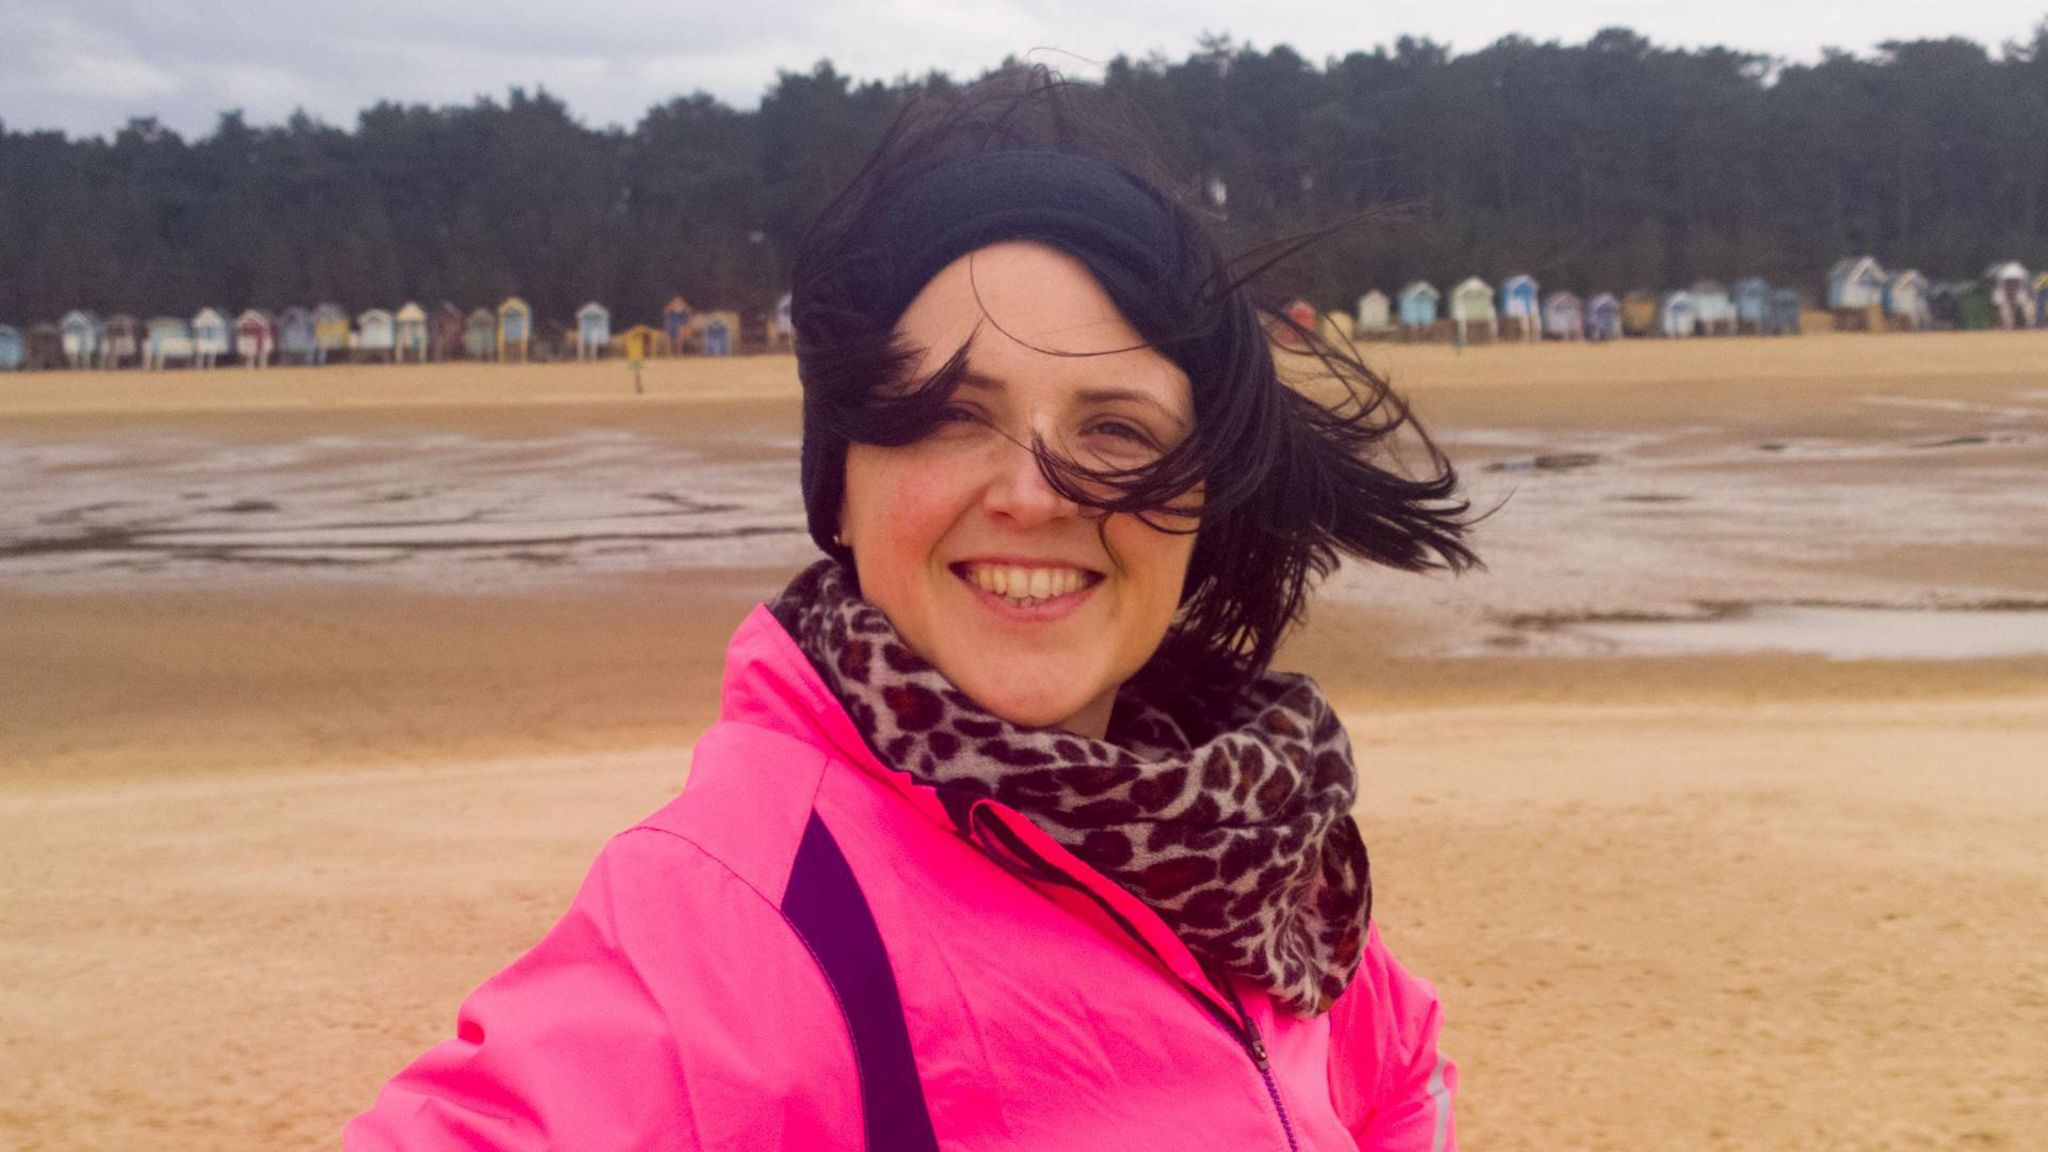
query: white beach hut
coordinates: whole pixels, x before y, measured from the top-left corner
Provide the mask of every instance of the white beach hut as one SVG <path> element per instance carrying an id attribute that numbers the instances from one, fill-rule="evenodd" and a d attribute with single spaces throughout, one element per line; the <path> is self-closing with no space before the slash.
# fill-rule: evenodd
<path id="1" fill-rule="evenodd" d="M 234 349 L 233 329 L 226 315 L 218 309 L 207 307 L 201 309 L 193 318 L 191 328 L 196 367 L 209 369 L 215 367 L 221 359 L 232 354 Z"/>
<path id="2" fill-rule="evenodd" d="M 1498 339 L 1498 323 L 1492 287 L 1478 277 L 1471 277 L 1457 285 L 1452 291 L 1449 306 L 1450 316 L 1460 342 L 1471 342 L 1478 330 L 1484 328 L 1488 340 Z"/>

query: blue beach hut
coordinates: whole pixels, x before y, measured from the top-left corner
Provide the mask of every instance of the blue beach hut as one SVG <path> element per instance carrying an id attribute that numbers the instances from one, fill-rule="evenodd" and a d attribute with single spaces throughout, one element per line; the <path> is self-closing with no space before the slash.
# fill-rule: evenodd
<path id="1" fill-rule="evenodd" d="M 611 338 L 610 329 L 611 316 L 609 310 L 599 303 L 592 301 L 577 311 L 577 359 L 584 360 L 601 358 Z"/>
<path id="2" fill-rule="evenodd" d="M 1839 260 L 1830 271 L 1828 286 L 1828 307 L 1832 310 L 1862 310 L 1881 304 L 1885 275 L 1881 266 L 1870 255 Z"/>
<path id="3" fill-rule="evenodd" d="M 1927 284 L 1925 276 L 1916 270 L 1903 270 L 1888 276 L 1884 286 L 1882 299 L 1884 315 L 1900 320 L 1908 329 L 1919 330 L 1928 327 L 1931 319 L 1926 300 Z"/>
<path id="4" fill-rule="evenodd" d="M 1773 291 L 1770 300 L 1768 330 L 1775 335 L 1801 335 L 1800 302 L 1797 292 L 1789 288 L 1780 288 Z"/>
<path id="5" fill-rule="evenodd" d="M 1585 306 L 1585 333 L 1587 341 L 1602 342 L 1620 339 L 1623 334 L 1623 323 L 1621 303 L 1617 296 L 1610 292 L 1603 292 L 1594 296 Z"/>
<path id="6" fill-rule="evenodd" d="M 1437 321 L 1441 293 L 1426 281 L 1416 281 L 1402 288 L 1398 297 L 1398 312 L 1401 326 L 1410 329 L 1423 329 L 1431 326 Z"/>
<path id="7" fill-rule="evenodd" d="M 1733 293 L 1733 302 L 1736 314 L 1737 330 L 1743 332 L 1762 333 L 1768 329 L 1770 310 L 1771 288 L 1763 278 L 1751 277 L 1736 282 Z"/>
<path id="8" fill-rule="evenodd" d="M 63 316 L 59 323 L 61 345 L 65 362 L 74 369 L 89 368 L 94 364 L 102 338 L 102 327 L 97 317 L 88 311 L 74 310 Z"/>
<path id="9" fill-rule="evenodd" d="M 292 306 L 284 310 L 279 318 L 277 326 L 277 343 L 280 362 L 288 360 L 306 364 L 314 363 L 318 352 L 313 314 L 303 307 Z"/>
<path id="10" fill-rule="evenodd" d="M 1506 321 L 1511 321 L 1522 340 L 1534 340 L 1542 323 L 1537 282 L 1528 274 L 1516 274 L 1505 281 L 1500 290 L 1500 316 Z"/>
<path id="11" fill-rule="evenodd" d="M 0 370 L 11 371 L 18 370 L 21 366 L 23 358 L 23 341 L 20 331 L 12 326 L 0 325 Z"/>
<path id="12" fill-rule="evenodd" d="M 703 355 L 723 357 L 732 355 L 732 327 L 723 316 L 714 316 L 703 326 Z"/>
<path id="13" fill-rule="evenodd" d="M 1659 301 L 1656 321 L 1658 334 L 1668 338 L 1684 338 L 1694 335 L 1698 325 L 1697 302 L 1692 293 L 1685 290 L 1675 290 L 1665 294 Z"/>

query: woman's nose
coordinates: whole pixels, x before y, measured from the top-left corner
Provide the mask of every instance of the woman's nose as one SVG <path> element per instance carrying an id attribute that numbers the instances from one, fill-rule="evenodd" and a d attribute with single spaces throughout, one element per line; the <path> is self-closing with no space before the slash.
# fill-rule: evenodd
<path id="1" fill-rule="evenodd" d="M 1045 475 L 1031 441 L 1004 443 L 997 447 L 993 473 L 984 493 L 984 507 L 991 513 L 1024 524 L 1038 523 L 1079 514 L 1079 505 L 1057 492 Z"/>

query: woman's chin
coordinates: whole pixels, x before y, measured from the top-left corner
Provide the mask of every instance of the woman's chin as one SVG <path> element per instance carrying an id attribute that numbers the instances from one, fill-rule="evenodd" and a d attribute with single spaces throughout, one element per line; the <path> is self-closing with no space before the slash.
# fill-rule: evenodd
<path id="1" fill-rule="evenodd" d="M 1078 685 L 1091 679 L 1076 671 L 1047 670 L 1024 684 L 1008 679 L 1003 683 L 991 683 L 976 677 L 949 678 L 980 706 L 1001 719 L 1021 727 L 1038 728 L 1064 727 L 1077 731 L 1088 726 L 1099 694 L 1082 695 L 1076 691 L 1046 692 L 1043 686 L 1049 684 Z"/>

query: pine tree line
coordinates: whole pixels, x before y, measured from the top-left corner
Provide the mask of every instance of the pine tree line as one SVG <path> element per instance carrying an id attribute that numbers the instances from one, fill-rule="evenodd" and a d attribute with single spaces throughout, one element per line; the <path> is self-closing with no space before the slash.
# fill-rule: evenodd
<path id="1" fill-rule="evenodd" d="M 1973 276 L 1997 258 L 2048 266 L 2048 21 L 2027 40 L 1995 51 L 1962 39 L 1888 43 L 1870 58 L 1841 54 L 1792 67 L 1728 48 L 1669 50 L 1617 28 L 1575 46 L 1510 38 L 1462 56 L 1416 38 L 1315 64 L 1285 46 L 1262 50 L 1213 39 L 1182 60 L 1117 58 L 1104 77 L 1158 134 L 1164 165 L 1218 212 L 1233 244 L 1250 245 L 1384 206 L 1392 214 L 1318 242 L 1283 270 L 1284 287 L 1327 307 L 1348 307 L 1366 288 L 1530 271 L 1548 287 L 1622 290 L 1755 275 L 1814 288 L 1836 258 L 1862 252 L 1939 277 Z M 302 115 L 266 128 L 228 112 L 208 136 L 187 141 L 152 119 L 135 119 L 109 139 L 0 129 L 0 321 L 48 320 L 73 307 L 143 315 L 336 301 L 355 311 L 411 299 L 479 305 L 522 294 L 542 317 L 565 319 L 586 299 L 609 303 L 624 323 L 650 318 L 678 291 L 700 306 L 763 309 L 777 297 L 802 228 L 913 95 L 954 90 L 947 76 L 860 83 L 825 64 L 780 76 L 757 112 L 738 111 L 700 94 L 655 106 L 631 129 L 590 129 L 545 91 L 447 108 L 377 103 L 347 131 Z"/>

